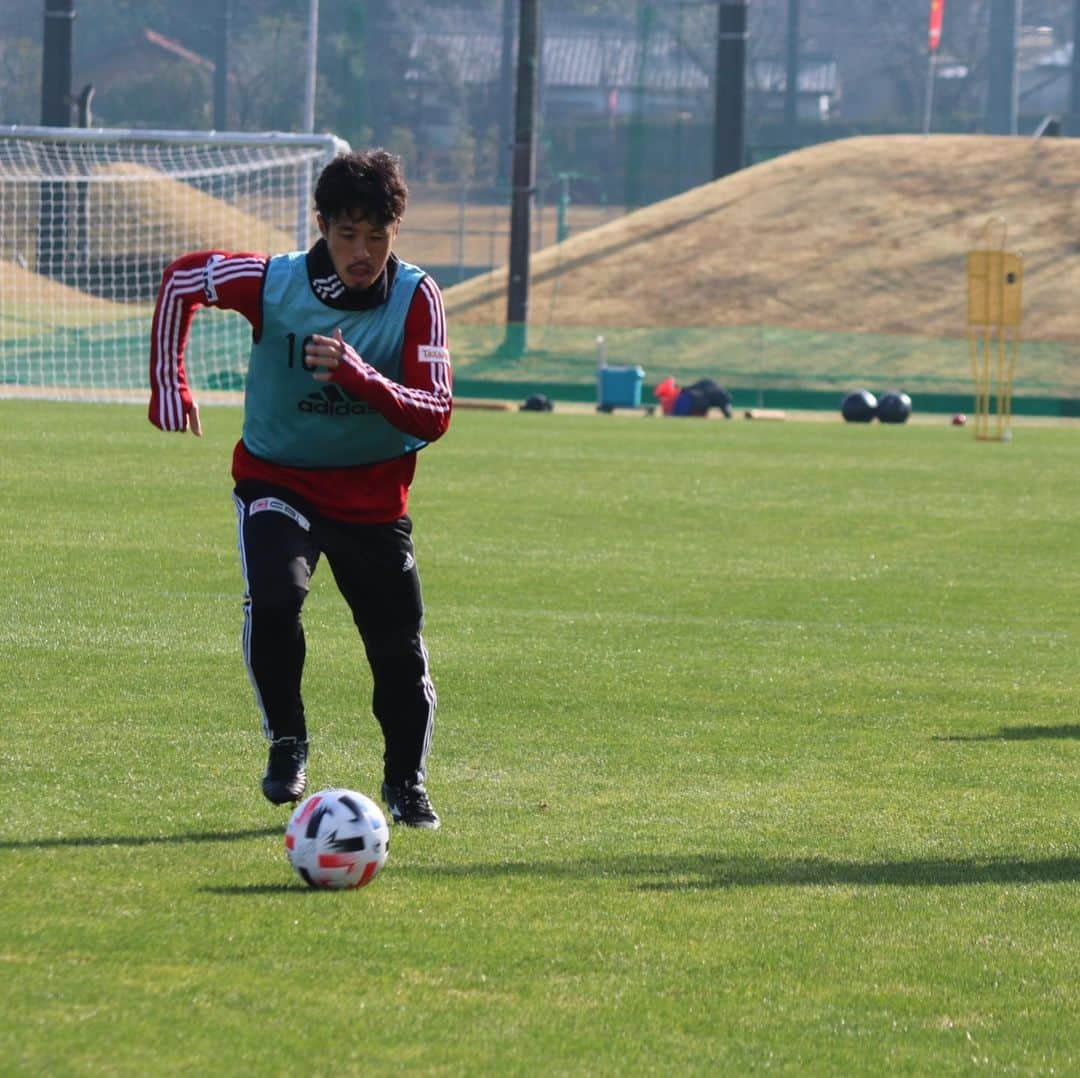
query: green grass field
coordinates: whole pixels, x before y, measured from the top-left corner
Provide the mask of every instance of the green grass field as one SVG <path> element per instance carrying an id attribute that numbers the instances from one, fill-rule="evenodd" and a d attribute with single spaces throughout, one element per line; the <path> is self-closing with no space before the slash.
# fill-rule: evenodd
<path id="1" fill-rule="evenodd" d="M 1020 426 L 1012 445 L 984 444 L 943 422 L 893 427 L 461 411 L 444 441 L 423 453 L 412 504 L 441 712 L 428 784 L 445 824 L 439 833 L 396 832 L 383 875 L 358 893 L 311 893 L 292 874 L 281 847 L 286 811 L 264 803 L 257 787 L 266 756 L 239 651 L 240 587 L 227 464 L 240 412 L 205 408 L 203 440 L 155 432 L 138 407 L 0 402 L 3 723 L 0 727 L 0 1069 L 6 1074 L 738 1074 L 756 1070 L 824 1074 L 1077 1073 L 1080 1068 L 1080 719 L 1078 715 L 1080 440 L 1076 427 Z M 312 789 L 337 784 L 377 793 L 380 755 L 361 650 L 328 572 L 319 570 L 306 612 Z"/>

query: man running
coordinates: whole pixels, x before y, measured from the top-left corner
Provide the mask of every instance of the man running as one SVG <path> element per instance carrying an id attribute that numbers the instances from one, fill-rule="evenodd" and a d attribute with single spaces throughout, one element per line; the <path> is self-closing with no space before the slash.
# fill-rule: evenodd
<path id="1" fill-rule="evenodd" d="M 395 822 L 433 830 L 441 824 L 426 791 L 426 766 L 435 719 L 436 697 L 422 635 L 423 603 L 406 503 L 419 449 L 446 433 L 452 412 L 451 370 L 441 293 L 432 279 L 391 252 L 408 199 L 399 160 L 382 149 L 341 154 L 323 168 L 314 195 L 320 238 L 310 250 L 272 256 L 209 251 L 185 254 L 165 269 L 152 324 L 149 419 L 162 430 L 202 434 L 200 412 L 187 384 L 183 358 L 193 316 L 202 305 L 238 311 L 251 323 L 253 340 L 246 378 L 242 435 L 231 460 L 244 591 L 243 653 L 270 748 L 261 791 L 274 804 L 295 802 L 305 793 L 309 741 L 301 685 L 306 646 L 300 613 L 319 559 L 324 554 L 359 631 L 373 676 L 373 711 L 384 737 L 383 797 Z"/>

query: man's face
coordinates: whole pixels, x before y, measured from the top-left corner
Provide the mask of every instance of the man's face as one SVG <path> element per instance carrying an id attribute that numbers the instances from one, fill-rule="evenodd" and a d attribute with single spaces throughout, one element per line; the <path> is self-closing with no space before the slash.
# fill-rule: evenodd
<path id="1" fill-rule="evenodd" d="M 367 288 L 378 278 L 386 264 L 398 231 L 399 222 L 395 220 L 386 225 L 371 222 L 358 214 L 343 213 L 329 220 L 317 213 L 318 226 L 326 242 L 335 272 L 348 289 L 361 290 Z"/>

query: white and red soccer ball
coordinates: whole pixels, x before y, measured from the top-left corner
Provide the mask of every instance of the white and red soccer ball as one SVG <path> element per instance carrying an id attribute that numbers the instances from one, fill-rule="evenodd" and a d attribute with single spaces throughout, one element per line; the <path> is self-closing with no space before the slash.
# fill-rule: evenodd
<path id="1" fill-rule="evenodd" d="M 288 823 L 285 834 L 286 855 L 290 863 L 303 880 L 313 888 L 339 889 L 358 888 L 371 882 L 386 862 L 389 848 L 389 830 L 384 814 L 376 803 L 365 795 L 350 790 L 331 788 L 311 795 L 296 807 Z"/>

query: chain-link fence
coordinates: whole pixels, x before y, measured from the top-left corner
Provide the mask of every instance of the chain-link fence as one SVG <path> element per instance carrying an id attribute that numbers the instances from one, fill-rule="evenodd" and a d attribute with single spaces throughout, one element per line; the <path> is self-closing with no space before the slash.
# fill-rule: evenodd
<path id="1" fill-rule="evenodd" d="M 961 154 L 946 176 L 907 191 L 907 204 L 881 207 L 882 226 L 864 230 L 881 263 L 895 261 L 907 219 L 920 214 L 966 214 L 965 229 L 940 229 L 951 245 L 928 256 L 951 264 L 946 274 L 923 273 L 956 309 L 956 325 L 896 326 L 876 305 L 854 332 L 844 318 L 828 324 L 834 304 L 798 299 L 759 265 L 749 274 L 736 266 L 761 240 L 742 228 L 736 243 L 722 224 L 727 265 L 688 268 L 688 282 L 713 273 L 712 305 L 729 304 L 732 291 L 752 290 L 761 301 L 731 325 L 686 308 L 681 326 L 659 319 L 646 303 L 613 317 L 573 309 L 584 285 L 550 262 L 530 305 L 529 356 L 511 361 L 500 350 L 503 314 L 497 299 L 482 313 L 450 298 L 455 355 L 463 383 L 541 381 L 587 392 L 600 335 L 614 360 L 644 365 L 650 378 L 706 371 L 759 398 L 782 391 L 833 392 L 853 382 L 901 384 L 941 395 L 965 390 L 966 346 L 963 329 L 962 258 L 986 216 L 1003 210 L 986 170 L 970 180 Z M 355 145 L 381 143 L 403 156 L 412 192 L 399 252 L 429 269 L 448 293 L 507 263 L 509 244 L 509 169 L 516 46 L 515 0 L 401 0 L 393 5 L 349 1 L 320 7 L 316 124 Z M 537 254 L 577 240 L 642 208 L 652 208 L 713 181 L 717 134 L 718 28 L 725 0 L 542 0 L 531 248 Z M 948 0 L 940 46 L 931 65 L 927 39 L 928 0 L 751 0 L 746 47 L 743 162 L 753 166 L 784 159 L 793 150 L 866 134 L 985 133 L 995 63 L 990 2 Z M 80 0 L 72 88 L 93 85 L 91 126 L 295 131 L 301 122 L 307 10 L 284 0 L 193 0 L 181 10 L 156 0 L 140 5 Z M 1026 199 L 1060 207 L 1042 217 L 1026 212 L 1023 193 L 1005 205 L 1018 241 L 1039 252 L 1024 295 L 1034 298 L 1017 384 L 1018 398 L 1074 399 L 1078 393 L 1075 354 L 1080 328 L 1038 296 L 1070 250 L 1043 241 L 1072 227 L 1067 193 L 1040 179 Z M 1023 155 L 1032 135 L 1072 131 L 1074 0 L 1025 0 L 1014 44 L 1016 154 Z M 0 12 L 0 107 L 7 122 L 37 123 L 41 72 L 41 9 L 30 3 Z M 819 227 L 792 224 L 787 241 L 793 251 L 831 242 L 818 232 L 836 219 L 819 213 Z M 870 172 L 837 196 L 855 214 L 877 184 Z M 638 252 L 638 273 L 649 277 L 652 245 L 681 240 L 660 230 Z M 821 174 L 790 178 L 790 208 L 798 208 Z M 887 284 L 898 305 L 906 304 L 900 271 Z M 818 309 L 816 322 L 791 316 L 791 304 Z"/>

